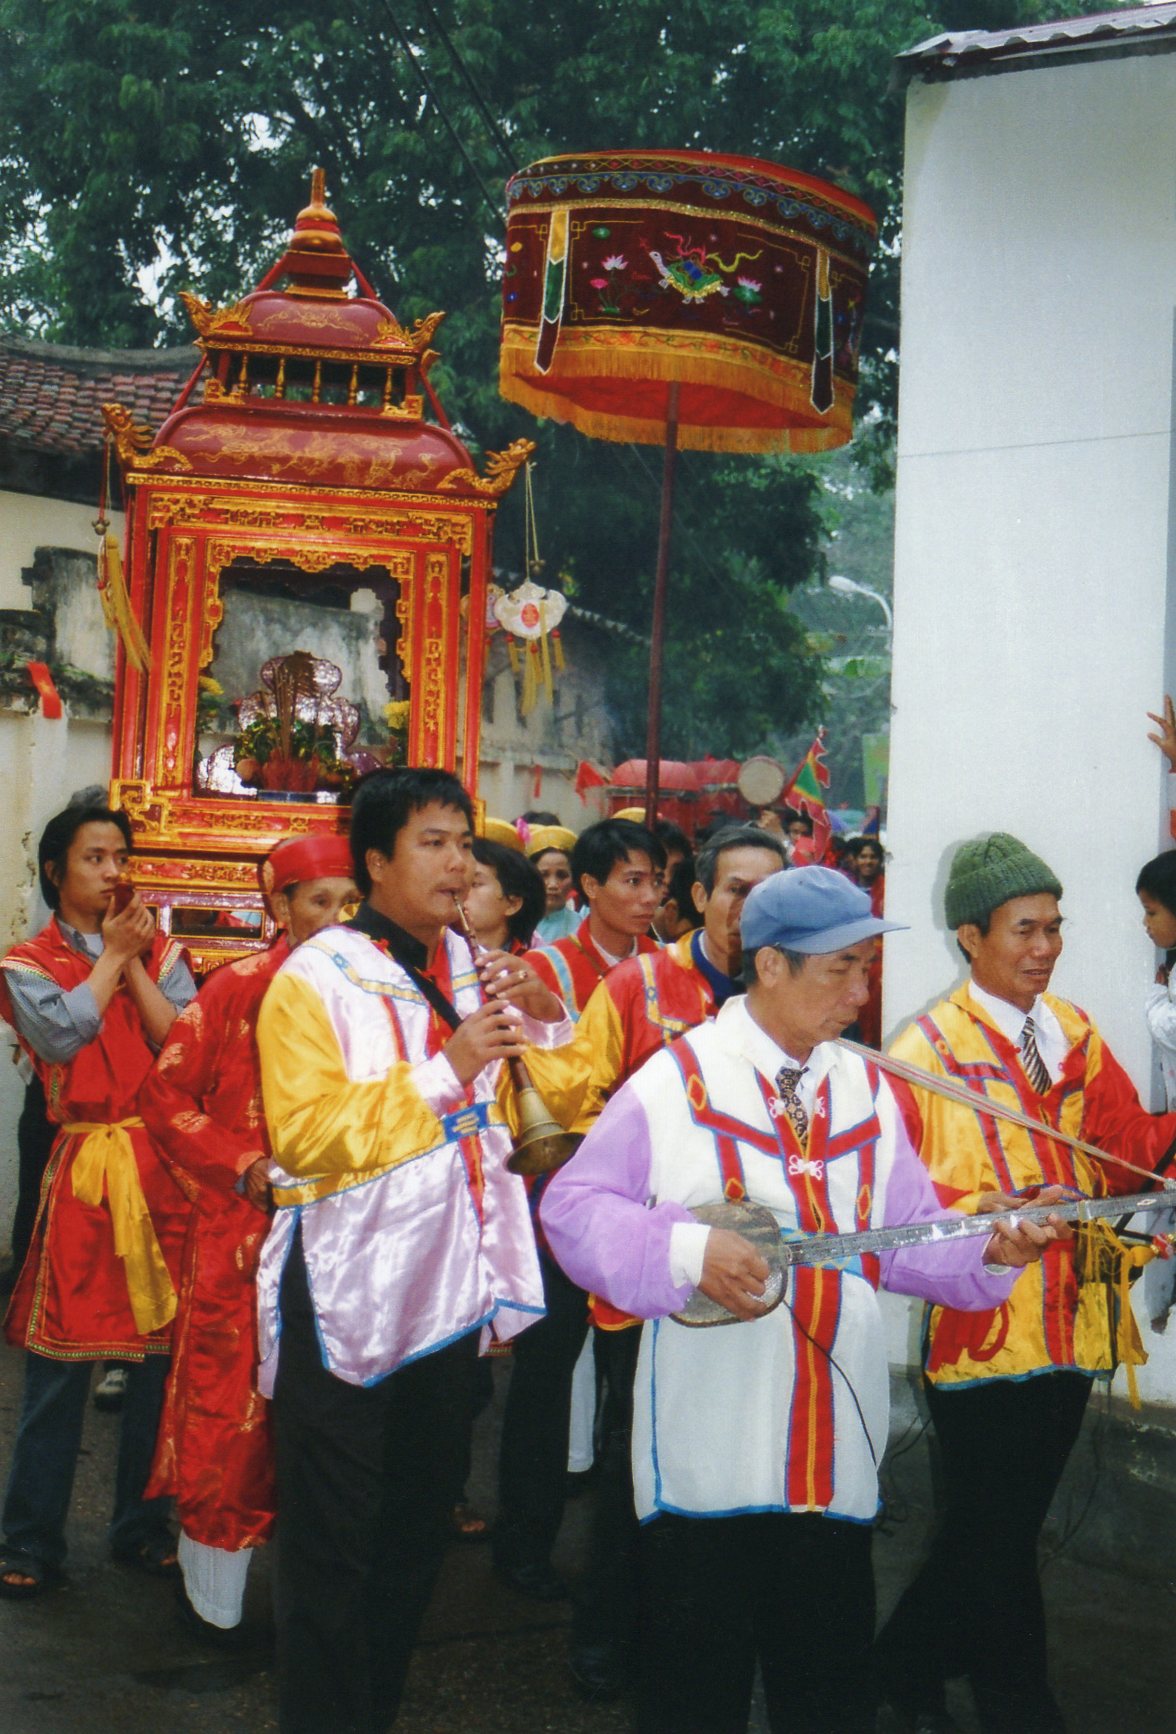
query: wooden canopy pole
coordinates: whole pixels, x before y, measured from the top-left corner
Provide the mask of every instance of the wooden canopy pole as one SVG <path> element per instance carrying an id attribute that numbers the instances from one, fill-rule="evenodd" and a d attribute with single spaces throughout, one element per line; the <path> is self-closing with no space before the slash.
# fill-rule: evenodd
<path id="1" fill-rule="evenodd" d="M 668 577 L 678 430 L 679 384 L 675 381 L 669 386 L 657 557 L 652 616 L 647 715 L 645 820 L 648 828 L 656 821 L 660 772 L 662 684 L 665 626 L 665 611 Z"/>

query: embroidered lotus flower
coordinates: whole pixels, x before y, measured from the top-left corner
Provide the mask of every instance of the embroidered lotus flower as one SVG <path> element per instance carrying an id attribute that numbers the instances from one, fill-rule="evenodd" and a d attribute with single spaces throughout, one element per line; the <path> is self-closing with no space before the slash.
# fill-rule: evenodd
<path id="1" fill-rule="evenodd" d="M 740 275 L 733 290 L 734 296 L 745 305 L 753 306 L 761 300 L 762 283 L 747 276 Z"/>
<path id="2" fill-rule="evenodd" d="M 602 268 L 607 271 L 617 271 L 624 270 L 627 265 L 626 259 L 621 254 L 616 254 L 605 258 L 602 262 Z"/>
<path id="3" fill-rule="evenodd" d="M 600 290 L 608 287 L 608 278 L 597 278 L 590 279 L 590 286 L 595 289 Z"/>

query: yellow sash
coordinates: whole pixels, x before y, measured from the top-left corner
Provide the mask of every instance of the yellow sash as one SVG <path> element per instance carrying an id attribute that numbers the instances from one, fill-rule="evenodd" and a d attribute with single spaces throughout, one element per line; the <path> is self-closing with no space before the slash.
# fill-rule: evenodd
<path id="1" fill-rule="evenodd" d="M 1096 1219 L 1080 1226 L 1077 1235 L 1075 1269 L 1080 1282 L 1102 1282 L 1108 1285 L 1108 1301 L 1111 1305 L 1110 1331 L 1114 1361 L 1125 1366 L 1129 1399 L 1134 1410 L 1141 1407 L 1135 1368 L 1148 1362 L 1130 1298 L 1131 1276 L 1157 1256 L 1155 1247 L 1147 1244 L 1130 1246 L 1124 1243 L 1105 1219 Z"/>
<path id="2" fill-rule="evenodd" d="M 71 1176 L 74 1195 L 80 1202 L 98 1208 L 107 1197 L 113 1228 L 116 1255 L 123 1261 L 130 1303 L 137 1330 L 145 1336 L 161 1329 L 174 1319 L 178 1301 L 149 1214 L 128 1129 L 144 1127 L 144 1121 L 137 1116 L 114 1123 L 69 1123 L 61 1130 L 83 1140 L 74 1157 Z"/>

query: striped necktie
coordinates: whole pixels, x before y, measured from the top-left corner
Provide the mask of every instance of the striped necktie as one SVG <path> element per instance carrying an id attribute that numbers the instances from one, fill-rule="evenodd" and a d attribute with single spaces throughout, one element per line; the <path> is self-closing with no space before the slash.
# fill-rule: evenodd
<path id="1" fill-rule="evenodd" d="M 776 1085 L 781 1103 L 801 1145 L 805 1146 L 809 1125 L 809 1116 L 800 1098 L 798 1085 L 805 1068 L 781 1067 L 776 1076 Z"/>
<path id="2" fill-rule="evenodd" d="M 1026 1077 L 1034 1091 L 1040 1095 L 1047 1093 L 1051 1087 L 1050 1075 L 1036 1044 L 1033 1018 L 1027 1017 L 1022 1032 L 1020 1047 L 1020 1061 Z"/>

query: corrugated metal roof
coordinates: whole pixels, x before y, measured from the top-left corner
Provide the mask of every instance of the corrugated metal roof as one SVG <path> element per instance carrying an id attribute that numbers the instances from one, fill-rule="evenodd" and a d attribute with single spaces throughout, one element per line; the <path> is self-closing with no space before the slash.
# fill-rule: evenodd
<path id="1" fill-rule="evenodd" d="M 200 355 L 194 348 L 124 351 L 86 350 L 0 336 L 0 436 L 15 445 L 46 453 L 76 455 L 100 450 L 103 442 L 102 402 L 118 401 L 131 410 L 135 420 L 155 430 L 166 418 Z"/>
<path id="2" fill-rule="evenodd" d="M 1109 45 L 1129 49 L 1134 46 L 1156 46 L 1168 35 L 1176 47 L 1176 4 L 1165 3 L 1131 8 L 995 32 L 977 30 L 940 34 L 895 57 L 899 68 L 909 76 L 936 74 L 947 77 L 955 70 L 980 69 L 985 63 L 1002 62 L 1023 57 L 1104 49 Z"/>

